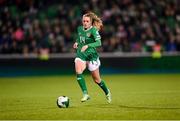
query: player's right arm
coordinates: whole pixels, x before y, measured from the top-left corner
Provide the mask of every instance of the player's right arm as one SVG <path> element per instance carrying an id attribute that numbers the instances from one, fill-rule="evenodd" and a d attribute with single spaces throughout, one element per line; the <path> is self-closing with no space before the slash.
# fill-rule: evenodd
<path id="1" fill-rule="evenodd" d="M 73 48 L 76 49 L 78 48 L 79 36 L 79 32 L 80 26 L 79 28 L 78 26 L 77 31 L 78 35 L 77 33 L 77 38 L 74 44 L 73 43 Z"/>

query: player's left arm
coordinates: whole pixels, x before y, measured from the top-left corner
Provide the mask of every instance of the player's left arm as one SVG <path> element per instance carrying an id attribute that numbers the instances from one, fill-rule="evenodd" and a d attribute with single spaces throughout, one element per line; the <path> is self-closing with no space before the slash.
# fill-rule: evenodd
<path id="1" fill-rule="evenodd" d="M 88 44 L 88 47 L 96 47 L 94 48 L 101 46 L 101 37 L 98 30 L 96 29 L 95 28 L 92 32 L 92 34 L 95 40 L 95 42 L 91 43 Z"/>

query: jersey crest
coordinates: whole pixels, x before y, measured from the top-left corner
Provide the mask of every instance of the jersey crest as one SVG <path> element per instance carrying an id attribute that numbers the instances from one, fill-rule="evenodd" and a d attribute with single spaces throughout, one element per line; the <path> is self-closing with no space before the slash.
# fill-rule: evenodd
<path id="1" fill-rule="evenodd" d="M 89 37 L 91 36 L 91 33 L 87 33 L 86 36 Z"/>

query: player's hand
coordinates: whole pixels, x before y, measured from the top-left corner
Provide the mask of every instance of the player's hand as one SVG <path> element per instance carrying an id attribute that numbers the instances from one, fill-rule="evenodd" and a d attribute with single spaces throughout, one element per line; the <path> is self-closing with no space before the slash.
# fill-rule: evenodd
<path id="1" fill-rule="evenodd" d="M 88 47 L 88 45 L 84 45 L 81 49 L 81 52 L 84 52 Z"/>
<path id="2" fill-rule="evenodd" d="M 76 41 L 73 45 L 73 48 L 76 49 L 78 48 L 78 43 Z"/>

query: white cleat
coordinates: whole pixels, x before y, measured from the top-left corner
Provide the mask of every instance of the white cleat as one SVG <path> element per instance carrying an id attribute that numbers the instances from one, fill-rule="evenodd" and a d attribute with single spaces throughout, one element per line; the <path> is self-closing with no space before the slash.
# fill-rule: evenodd
<path id="1" fill-rule="evenodd" d="M 111 103 L 112 99 L 110 90 L 108 88 L 108 94 L 106 96 L 107 102 L 110 103 Z"/>
<path id="2" fill-rule="evenodd" d="M 83 95 L 83 98 L 81 100 L 81 102 L 84 102 L 90 99 L 90 96 L 87 94 Z"/>

